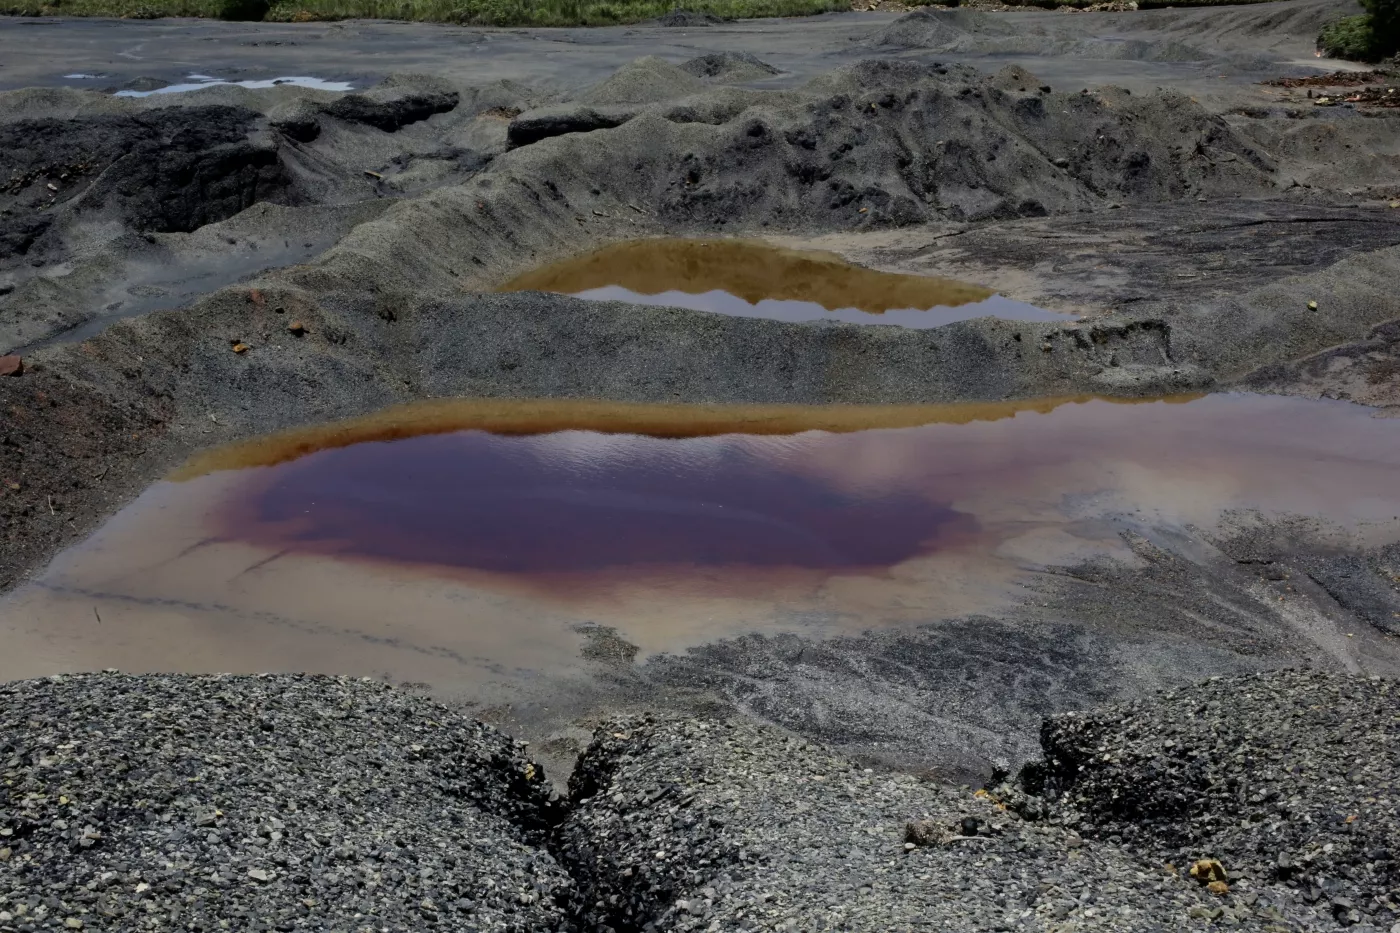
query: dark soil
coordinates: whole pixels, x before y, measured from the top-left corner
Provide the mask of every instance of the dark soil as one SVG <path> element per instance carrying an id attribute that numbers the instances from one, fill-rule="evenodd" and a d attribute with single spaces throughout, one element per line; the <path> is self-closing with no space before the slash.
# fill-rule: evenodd
<path id="1" fill-rule="evenodd" d="M 1389 72 L 1377 70 L 1368 71 L 1340 71 L 1317 75 L 1275 78 L 1261 83 L 1267 86 L 1290 88 L 1308 87 L 1312 88 L 1341 87 L 1356 87 L 1373 84 L 1383 83 L 1394 76 Z"/>

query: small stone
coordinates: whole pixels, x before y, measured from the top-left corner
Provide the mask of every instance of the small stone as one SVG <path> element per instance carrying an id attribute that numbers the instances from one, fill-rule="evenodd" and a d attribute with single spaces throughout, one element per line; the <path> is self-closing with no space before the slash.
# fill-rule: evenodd
<path id="1" fill-rule="evenodd" d="M 69 929 L 73 929 L 75 930 L 82 929 L 84 924 L 82 920 L 78 918 L 67 918 L 64 922 L 64 926 Z"/>
<path id="2" fill-rule="evenodd" d="M 245 354 L 250 348 L 249 346 L 241 342 L 233 343 L 232 351 L 237 354 Z"/>
<path id="3" fill-rule="evenodd" d="M 1216 859 L 1200 859 L 1193 864 L 1189 871 L 1190 876 L 1203 885 L 1207 885 L 1211 882 L 1223 882 L 1227 880 L 1227 874 L 1222 864 Z"/>
<path id="4" fill-rule="evenodd" d="M 1229 892 L 1229 887 L 1227 883 L 1223 881 L 1212 881 L 1207 884 L 1207 891 L 1218 896 L 1223 896 Z"/>
<path id="5" fill-rule="evenodd" d="M 1307 305 L 1309 311 L 1316 311 L 1318 308 L 1318 303 L 1314 300 L 1310 300 Z"/>
<path id="6" fill-rule="evenodd" d="M 265 869 L 255 868 L 247 872 L 248 877 L 256 881 L 265 882 L 272 880 L 273 874 Z"/>
<path id="7" fill-rule="evenodd" d="M 306 326 L 300 321 L 293 321 L 288 326 L 288 331 L 297 337 L 304 335 L 307 331 Z"/>
<path id="8" fill-rule="evenodd" d="M 0 377 L 7 376 L 17 377 L 23 374 L 24 366 L 22 356 L 12 354 L 10 355 L 0 356 Z"/>
<path id="9" fill-rule="evenodd" d="M 943 826 L 932 820 L 921 820 L 908 823 L 905 828 L 904 841 L 914 846 L 947 845 L 953 834 Z"/>

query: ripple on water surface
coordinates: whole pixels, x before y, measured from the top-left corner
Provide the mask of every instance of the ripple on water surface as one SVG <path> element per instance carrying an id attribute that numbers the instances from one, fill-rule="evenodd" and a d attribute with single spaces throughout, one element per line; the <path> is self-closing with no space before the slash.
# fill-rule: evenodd
<path id="1" fill-rule="evenodd" d="M 794 322 L 827 321 L 929 328 L 983 316 L 1024 321 L 1070 321 L 1073 317 L 1012 300 L 977 285 L 946 278 L 881 272 L 856 266 L 829 252 L 786 249 L 759 241 L 735 239 L 716 240 L 659 238 L 618 243 L 529 272 L 502 286 L 501 291 L 535 290 L 574 295 L 585 299 L 680 307 L 722 314 Z"/>
<path id="2" fill-rule="evenodd" d="M 1360 406 L 1277 397 L 1216 396 L 1137 402 L 1079 399 L 979 405 L 887 407 L 724 407 L 633 405 L 558 401 L 470 401 L 423 404 L 211 451 L 141 496 L 87 542 L 66 552 L 35 582 L 0 603 L 0 679 L 90 668 L 201 670 L 307 669 L 389 675 L 482 696 L 533 671 L 562 671 L 578 663 L 579 626 L 606 623 L 647 652 L 673 650 L 749 631 L 800 631 L 814 635 L 919 623 L 1010 606 L 1039 569 L 1102 557 L 1126 557 L 1123 530 L 1151 536 L 1190 526 L 1208 530 L 1230 509 L 1313 516 L 1345 528 L 1393 533 L 1400 510 L 1400 420 L 1377 419 Z"/>

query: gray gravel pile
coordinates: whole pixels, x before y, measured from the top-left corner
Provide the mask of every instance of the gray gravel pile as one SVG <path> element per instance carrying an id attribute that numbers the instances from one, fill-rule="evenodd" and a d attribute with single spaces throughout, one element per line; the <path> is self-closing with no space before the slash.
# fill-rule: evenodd
<path id="1" fill-rule="evenodd" d="M 1121 841 L 1149 858 L 1185 867 L 1204 857 L 1220 860 L 1231 892 L 1222 903 L 1240 904 L 1237 891 L 1263 892 L 1260 899 L 1318 929 L 1400 930 L 1400 707 L 1400 681 L 1303 671 L 1285 671 L 1238 678 L 1217 678 L 1152 699 L 1049 719 L 1042 732 L 1047 759 L 1022 771 L 1021 784 L 1041 797 L 1008 797 L 1008 804 L 1032 815 L 1047 801 L 1051 820 L 1086 836 Z"/>
<path id="2" fill-rule="evenodd" d="M 369 681 L 311 676 L 129 676 L 103 673 L 0 685 L 0 931 L 73 930 L 565 931 L 573 887 L 559 865 L 535 844 L 551 815 L 547 783 L 512 739 L 436 704 Z"/>
<path id="3" fill-rule="evenodd" d="M 780 70 L 750 53 L 725 51 L 711 53 L 691 59 L 679 66 L 683 71 L 700 78 L 727 81 L 743 81 L 756 80 L 780 74 Z"/>
<path id="4" fill-rule="evenodd" d="M 575 808 L 557 834 L 554 850 L 590 896 L 585 918 L 596 930 L 785 931 L 995 930 L 1172 931 L 1204 927 L 1203 921 L 1216 916 L 1243 930 L 1296 930 L 1290 922 L 1239 900 L 1229 905 L 1182 875 L 1138 862 L 1111 844 L 1086 841 L 1068 827 L 1024 820 L 983 796 L 901 774 L 873 772 L 787 733 L 741 720 L 643 719 L 618 719 L 602 727 L 570 778 Z"/>

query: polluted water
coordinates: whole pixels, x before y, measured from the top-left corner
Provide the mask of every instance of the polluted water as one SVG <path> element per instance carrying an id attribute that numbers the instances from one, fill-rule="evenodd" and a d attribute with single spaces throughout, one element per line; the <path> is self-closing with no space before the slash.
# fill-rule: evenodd
<path id="1" fill-rule="evenodd" d="M 546 291 L 588 299 L 685 308 L 727 315 L 793 322 L 835 322 L 929 328 L 985 316 L 1020 321 L 1072 321 L 1073 317 L 1007 298 L 984 287 L 948 278 L 882 272 L 853 265 L 831 252 L 782 248 L 756 240 L 655 238 L 617 243 L 528 272 L 501 286 L 502 291 Z"/>
<path id="2" fill-rule="evenodd" d="M 1267 396 L 1211 395 L 1151 400 L 1066 399 L 938 406 L 698 406 L 514 400 L 461 400 L 424 403 L 205 452 L 143 495 L 0 604 L 0 680 L 106 667 L 126 670 L 347 672 L 430 684 L 446 695 L 494 701 L 525 683 L 581 670 L 581 642 L 592 627 L 609 626 L 647 657 L 751 632 L 821 635 L 923 624 L 1013 607 L 1039 573 L 1089 560 L 1132 559 L 1121 536 L 1213 529 L 1229 514 L 1306 515 L 1357 535 L 1394 535 L 1400 510 L 1400 420 L 1377 419 L 1359 405 Z"/>
<path id="3" fill-rule="evenodd" d="M 192 74 L 184 81 L 149 90 L 120 90 L 114 93 L 116 97 L 138 98 L 195 91 L 217 86 L 235 86 L 250 89 L 263 89 L 281 86 L 291 86 L 329 91 L 343 92 L 353 90 L 353 84 L 349 82 L 328 80 L 309 76 L 286 76 L 264 79 L 228 80 L 201 74 Z M 92 76 L 69 75 L 72 78 Z"/>

